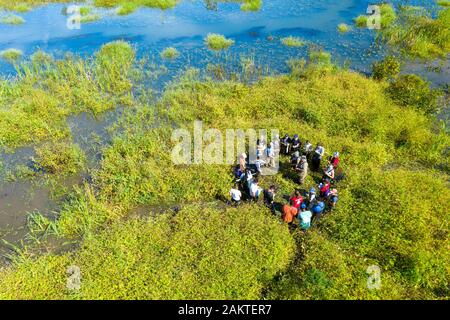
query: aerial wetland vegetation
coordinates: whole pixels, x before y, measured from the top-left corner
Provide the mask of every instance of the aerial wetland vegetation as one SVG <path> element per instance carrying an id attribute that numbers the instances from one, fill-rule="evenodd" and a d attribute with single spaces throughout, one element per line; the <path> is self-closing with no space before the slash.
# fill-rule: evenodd
<path id="1" fill-rule="evenodd" d="M 62 0 L 0 0 L 0 260 L 0 299 L 436 299 L 450 298 L 449 170 L 450 166 L 449 103 L 450 6 L 448 1 L 391 1 L 377 4 L 378 16 L 368 14 L 369 1 L 214 0 L 204 1 L 162 0 L 99 0 L 74 2 Z M 291 154 L 280 154 L 278 172 L 257 178 L 264 192 L 258 201 L 241 200 L 239 205 L 230 200 L 230 191 L 237 179 L 235 170 L 242 165 L 236 152 L 230 161 L 195 162 L 195 129 L 201 120 L 204 156 L 214 147 L 209 128 L 224 135 L 213 154 L 225 154 L 227 130 L 268 130 L 267 145 L 276 138 L 269 133 L 275 128 L 281 137 L 298 135 L 303 145 L 324 146 L 325 154 L 318 171 L 309 170 L 303 181 L 290 164 Z M 322 191 L 325 160 L 340 157 L 331 185 L 339 195 L 338 203 L 326 202 L 325 212 L 304 228 L 300 216 L 290 220 L 285 210 L 296 190 L 313 209 L 318 200 L 311 200 L 312 187 Z M 172 136 L 179 131 L 190 132 L 187 163 L 174 163 L 173 154 L 180 142 Z M 266 192 L 275 186 L 275 203 L 267 203 Z M 79 28 L 68 22 L 75 11 Z M 252 153 L 251 140 L 247 140 L 245 151 Z"/>

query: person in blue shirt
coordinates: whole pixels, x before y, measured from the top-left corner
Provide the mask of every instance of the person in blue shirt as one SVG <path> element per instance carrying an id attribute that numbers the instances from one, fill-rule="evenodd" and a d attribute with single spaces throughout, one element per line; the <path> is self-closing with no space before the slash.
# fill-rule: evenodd
<path id="1" fill-rule="evenodd" d="M 308 230 L 310 228 L 311 224 L 312 212 L 308 210 L 306 210 L 306 204 L 302 203 L 301 207 L 301 211 L 299 215 L 298 214 L 299 223 L 299 227 L 304 231 Z"/>
<path id="2" fill-rule="evenodd" d="M 313 216 L 314 222 L 318 222 L 320 219 L 322 215 L 325 210 L 325 203 L 323 199 L 324 198 L 317 198 L 314 202 L 314 203 L 311 209 Z"/>

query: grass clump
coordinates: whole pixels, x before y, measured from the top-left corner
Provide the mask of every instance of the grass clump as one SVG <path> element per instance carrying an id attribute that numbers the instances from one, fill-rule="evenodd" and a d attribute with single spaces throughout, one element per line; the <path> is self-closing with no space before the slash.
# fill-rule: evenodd
<path id="1" fill-rule="evenodd" d="M 244 0 L 242 5 L 241 6 L 241 10 L 244 11 L 258 11 L 261 9 L 262 5 L 262 0 Z"/>
<path id="2" fill-rule="evenodd" d="M 339 24 L 337 28 L 340 33 L 346 33 L 350 31 L 351 31 L 351 27 L 348 25 L 344 23 L 340 23 L 342 24 Z"/>
<path id="3" fill-rule="evenodd" d="M 374 63 L 373 62 L 372 71 L 372 77 L 377 80 L 390 80 L 395 78 L 400 72 L 401 65 L 399 60 L 396 57 L 392 56 L 388 56 L 381 61 Z"/>
<path id="4" fill-rule="evenodd" d="M 128 15 L 134 12 L 138 9 L 138 6 L 134 3 L 123 3 L 118 7 L 117 12 L 118 15 Z"/>
<path id="5" fill-rule="evenodd" d="M 0 19 L 0 23 L 5 24 L 16 25 L 20 25 L 25 23 L 25 19 L 23 17 L 16 15 L 12 14 L 8 14 Z"/>
<path id="6" fill-rule="evenodd" d="M 366 28 L 368 24 L 368 17 L 365 15 L 360 15 L 354 19 L 355 25 L 360 28 Z"/>
<path id="7" fill-rule="evenodd" d="M 305 45 L 306 43 L 303 39 L 296 37 L 290 36 L 281 39 L 282 44 L 289 47 L 301 47 Z"/>
<path id="8" fill-rule="evenodd" d="M 165 49 L 161 52 L 161 57 L 165 59 L 169 59 L 170 60 L 175 59 L 179 56 L 179 52 L 176 48 L 172 47 L 169 47 Z"/>
<path id="9" fill-rule="evenodd" d="M 224 50 L 228 48 L 234 44 L 234 40 L 225 38 L 225 36 L 222 36 L 224 35 L 209 33 L 205 39 L 206 44 L 208 48 L 215 51 Z"/>
<path id="10" fill-rule="evenodd" d="M 0 52 L 0 57 L 5 60 L 11 63 L 13 63 L 20 59 L 21 58 L 23 54 L 21 50 L 10 48 L 11 49 L 7 49 Z"/>
<path id="11" fill-rule="evenodd" d="M 80 169 L 84 168 L 85 157 L 83 152 L 78 145 L 69 144 L 62 142 L 52 143 L 54 142 L 49 142 L 35 148 L 36 154 L 35 162 L 37 167 L 45 173 L 63 175 L 69 175 L 77 173 Z"/>
<path id="12" fill-rule="evenodd" d="M 266 210 L 261 210 L 254 206 L 247 206 L 223 210 L 211 207 L 187 206 L 174 216 L 172 211 L 149 219 L 132 219 L 127 222 L 114 224 L 109 228 L 95 237 L 91 237 L 84 242 L 83 249 L 71 256 L 67 254 L 60 256 L 44 256 L 35 261 L 26 261 L 21 268 L 14 271 L 3 271 L 0 275 L 0 298 L 5 299 L 16 297 L 22 299 L 46 299 L 71 298 L 70 292 L 66 288 L 66 268 L 70 265 L 78 265 L 82 273 L 81 290 L 75 295 L 80 299 L 233 299 L 241 298 L 257 300 L 263 289 L 271 280 L 275 274 L 287 266 L 294 252 L 294 242 L 287 227 L 281 224 Z M 39 274 L 44 269 L 46 276 L 39 278 L 44 282 L 40 285 L 32 275 Z M 26 282 L 17 281 L 19 275 Z M 258 214 L 251 214 L 255 210 L 259 210 Z M 245 237 L 237 236 L 244 233 Z"/>
<path id="13" fill-rule="evenodd" d="M 430 83 L 422 79 L 416 75 L 408 74 L 410 75 L 401 75 L 391 83 L 387 89 L 387 91 L 394 101 L 398 104 L 402 106 L 412 107 L 427 114 L 435 114 L 438 110 L 438 104 L 437 99 L 441 94 L 440 90 L 430 88 Z"/>

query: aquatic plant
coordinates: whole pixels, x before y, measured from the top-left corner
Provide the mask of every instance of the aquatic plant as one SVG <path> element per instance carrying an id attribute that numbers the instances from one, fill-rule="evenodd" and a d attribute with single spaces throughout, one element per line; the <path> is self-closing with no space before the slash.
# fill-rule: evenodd
<path id="1" fill-rule="evenodd" d="M 437 4 L 443 7 L 450 7 L 450 1 L 448 0 L 437 0 Z"/>
<path id="2" fill-rule="evenodd" d="M 10 48 L 11 49 L 7 49 L 0 52 L 0 57 L 5 60 L 12 63 L 15 62 L 22 57 L 23 54 L 21 50 Z"/>
<path id="3" fill-rule="evenodd" d="M 305 45 L 306 43 L 303 39 L 296 37 L 290 36 L 281 39 L 282 44 L 289 47 L 301 47 Z"/>
<path id="4" fill-rule="evenodd" d="M 352 28 L 348 25 L 344 23 L 342 23 L 338 25 L 338 31 L 342 33 L 346 33 L 350 31 L 351 29 Z"/>
<path id="5" fill-rule="evenodd" d="M 360 28 L 366 28 L 368 23 L 368 17 L 365 15 L 360 15 L 354 19 L 355 25 Z"/>
<path id="6" fill-rule="evenodd" d="M 7 14 L 9 15 L 4 16 L 1 18 L 0 19 L 0 23 L 14 25 L 19 25 L 25 23 L 25 19 L 22 17 L 17 15 L 11 14 Z"/>
<path id="7" fill-rule="evenodd" d="M 165 49 L 161 52 L 161 57 L 165 59 L 174 59 L 178 57 L 179 56 L 179 52 L 176 48 L 172 47 L 169 47 Z"/>
<path id="8" fill-rule="evenodd" d="M 242 5 L 241 6 L 241 10 L 246 11 L 257 11 L 261 9 L 262 4 L 262 0 L 244 0 Z"/>
<path id="9" fill-rule="evenodd" d="M 209 49 L 217 51 L 226 49 L 228 48 L 234 44 L 234 40 L 225 38 L 225 36 L 218 34 L 209 33 L 205 39 L 205 42 Z"/>
<path id="10" fill-rule="evenodd" d="M 88 23 L 100 20 L 101 19 L 101 15 L 96 13 L 88 13 L 84 15 L 81 15 L 80 22 L 81 23 Z"/>

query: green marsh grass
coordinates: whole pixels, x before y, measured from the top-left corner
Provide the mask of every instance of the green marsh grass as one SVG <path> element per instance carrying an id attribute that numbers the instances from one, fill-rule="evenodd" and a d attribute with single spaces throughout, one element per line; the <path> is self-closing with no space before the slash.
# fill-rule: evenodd
<path id="1" fill-rule="evenodd" d="M 36 165 L 46 173 L 50 174 L 65 175 L 72 175 L 78 172 L 85 167 L 85 155 L 78 145 L 70 144 L 66 142 L 49 142 L 35 148 L 36 154 L 36 160 L 35 158 Z"/>
<path id="2" fill-rule="evenodd" d="M 235 81 L 201 80 L 193 70 L 169 87 L 159 101 L 152 105 L 132 103 L 135 108 L 128 110 L 112 130 L 113 140 L 105 149 L 99 169 L 92 173 L 92 183 L 76 188 L 58 214 L 54 227 L 60 235 L 79 242 L 79 250 L 59 255 L 50 253 L 34 258 L 24 254 L 19 262 L 0 272 L 0 298 L 19 299 L 178 299 L 380 299 L 441 298 L 449 295 L 447 206 L 450 200 L 447 169 L 450 160 L 446 152 L 450 139 L 445 130 L 437 128 L 435 120 L 421 110 L 422 100 L 409 99 L 407 104 L 400 104 L 406 94 L 401 85 L 389 93 L 390 82 L 375 79 L 333 65 L 329 53 L 311 50 L 309 59 L 291 63 L 298 74 L 264 78 L 251 85 Z M 174 128 L 183 128 L 192 132 L 194 120 L 202 120 L 204 129 L 213 128 L 223 131 L 232 128 L 280 129 L 280 133 L 299 133 L 301 138 L 325 144 L 327 156 L 337 150 L 341 152 L 341 168 L 347 177 L 338 185 L 340 201 L 335 209 L 305 234 L 289 229 L 259 203 L 230 209 L 218 199 L 227 198 L 233 179 L 230 165 L 175 165 L 170 157 L 175 143 L 171 138 Z M 132 66 L 124 64 L 134 56 L 133 50 L 124 43 L 105 46 L 95 57 L 94 79 L 102 94 L 117 92 L 128 95 L 131 84 L 128 77 L 118 77 Z M 299 186 L 284 165 L 276 176 L 262 178 L 263 188 L 275 183 L 278 187 L 277 200 L 284 203 L 283 196 L 291 194 Z M 83 270 L 83 285 L 78 295 L 73 296 L 65 290 L 67 280 L 66 267 L 75 264 Z M 141 206 L 178 206 L 182 210 L 155 216 L 148 208 L 149 218 L 129 218 L 130 211 Z M 368 265 L 378 265 L 383 271 L 382 290 L 366 290 Z M 306 182 L 307 187 L 316 185 L 317 175 L 309 175 Z M 10 88 L 2 84 L 2 90 L 11 101 Z M 28 80 L 36 87 L 45 77 Z"/>
<path id="3" fill-rule="evenodd" d="M 208 48 L 215 51 L 218 51 L 227 49 L 234 44 L 234 40 L 225 38 L 225 36 L 219 34 L 209 33 L 205 39 L 205 42 Z"/>

